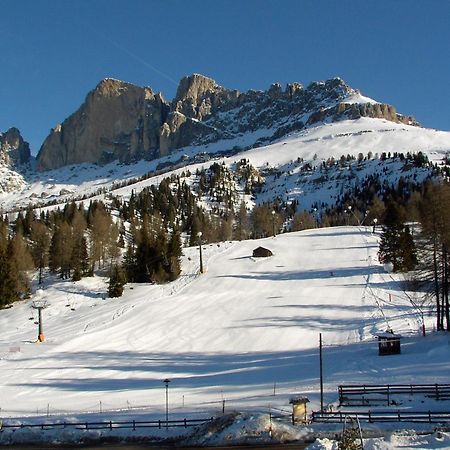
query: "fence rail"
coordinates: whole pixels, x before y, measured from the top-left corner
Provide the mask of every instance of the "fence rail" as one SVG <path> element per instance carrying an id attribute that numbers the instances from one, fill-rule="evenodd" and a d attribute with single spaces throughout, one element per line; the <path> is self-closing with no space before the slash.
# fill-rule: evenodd
<path id="1" fill-rule="evenodd" d="M 13 429 L 36 428 L 43 430 L 61 429 L 72 428 L 83 430 L 93 430 L 110 429 L 108 430 L 123 428 L 131 429 L 135 431 L 139 428 L 157 428 L 182 427 L 187 428 L 213 421 L 214 417 L 203 419 L 189 419 L 171 420 L 167 421 L 163 420 L 151 421 L 107 421 L 89 422 L 85 421 L 81 422 L 73 422 L 37 423 L 30 424 L 24 423 L 16 423 L 0 422 L 0 429 Z"/>
<path id="2" fill-rule="evenodd" d="M 368 405 L 385 404 L 390 405 L 391 395 L 407 395 L 422 394 L 440 400 L 450 400 L 450 384 L 401 384 L 391 385 L 338 385 L 339 401 L 341 405 L 363 406 Z"/>
<path id="3" fill-rule="evenodd" d="M 438 412 L 427 411 L 429 412 L 403 411 L 374 411 L 356 412 L 352 411 L 326 412 L 312 412 L 312 421 L 320 423 L 344 423 L 346 418 L 358 419 L 361 421 L 373 423 L 376 422 L 400 422 L 433 423 L 443 423 L 450 422 L 450 411 Z"/>

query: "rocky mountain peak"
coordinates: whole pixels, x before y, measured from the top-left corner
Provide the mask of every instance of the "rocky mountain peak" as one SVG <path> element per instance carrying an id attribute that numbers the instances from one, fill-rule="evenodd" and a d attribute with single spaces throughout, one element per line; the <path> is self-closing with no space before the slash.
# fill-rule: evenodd
<path id="1" fill-rule="evenodd" d="M 119 80 L 111 78 L 106 78 L 101 80 L 94 90 L 92 94 L 104 97 L 116 97 L 121 95 L 128 89 L 136 87 L 132 84 Z"/>
<path id="2" fill-rule="evenodd" d="M 149 160 L 164 156 L 180 148 L 223 141 L 225 149 L 230 139 L 246 142 L 245 147 L 263 145 L 316 123 L 370 117 L 414 124 L 413 119 L 400 116 L 393 107 L 373 102 L 367 103 L 362 96 L 346 101 L 359 93 L 339 78 L 311 83 L 306 89 L 299 83 L 290 83 L 283 89 L 280 83 L 274 83 L 265 91 L 250 90 L 244 93 L 222 87 L 211 78 L 198 74 L 192 74 L 181 79 L 174 99 L 169 105 L 160 94 L 154 94 L 151 89 L 111 78 L 104 79 L 87 96 L 81 107 L 58 127 L 54 129 L 44 142 L 38 155 L 38 169 L 43 170 L 84 162 L 104 163 L 117 159 L 123 162 L 144 158 Z M 234 142 L 229 148 L 239 148 Z M 241 138 L 248 134 L 248 139 Z"/>
<path id="3" fill-rule="evenodd" d="M 315 94 L 319 94 L 323 97 L 338 99 L 342 99 L 348 96 L 356 93 L 357 91 L 350 87 L 345 81 L 338 77 L 336 77 L 331 79 L 323 81 L 313 82 L 308 85 L 307 90 L 311 93 Z"/>
<path id="4" fill-rule="evenodd" d="M 28 163 L 31 155 L 29 145 L 26 141 L 24 141 L 18 129 L 14 127 L 12 127 L 5 132 L 0 134 L 0 162 L 7 166 L 16 167 Z"/>
<path id="5" fill-rule="evenodd" d="M 203 98 L 206 92 L 213 92 L 216 90 L 224 90 L 214 80 L 208 77 L 198 74 L 192 74 L 192 75 L 184 77 L 180 80 L 179 86 L 178 86 L 174 102 L 183 101 L 189 101 L 194 104 L 198 104 L 198 101 Z"/>

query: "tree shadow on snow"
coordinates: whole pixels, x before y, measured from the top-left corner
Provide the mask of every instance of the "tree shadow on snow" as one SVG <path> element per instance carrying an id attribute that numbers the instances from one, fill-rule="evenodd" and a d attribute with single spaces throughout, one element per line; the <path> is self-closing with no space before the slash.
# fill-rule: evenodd
<path id="1" fill-rule="evenodd" d="M 365 267 L 350 267 L 338 269 L 332 268 L 322 269 L 318 270 L 298 271 L 262 272 L 255 272 L 248 274 L 231 274 L 218 276 L 218 278 L 235 278 L 261 280 L 279 281 L 294 280 L 311 280 L 318 279 L 341 278 L 353 277 L 357 276 L 364 277 L 374 274 L 383 273 L 383 268 L 379 266 L 367 266 Z"/>

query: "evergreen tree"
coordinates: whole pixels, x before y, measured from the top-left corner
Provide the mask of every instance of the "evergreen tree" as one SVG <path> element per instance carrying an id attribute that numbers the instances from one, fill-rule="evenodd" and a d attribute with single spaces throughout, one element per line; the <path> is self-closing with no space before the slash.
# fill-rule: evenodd
<path id="1" fill-rule="evenodd" d="M 178 278 L 181 272 L 181 267 L 180 258 L 182 254 L 181 241 L 180 231 L 176 228 L 173 232 L 168 243 L 167 253 L 167 257 L 169 262 L 169 267 L 168 271 L 169 275 L 169 280 L 172 281 Z"/>
<path id="2" fill-rule="evenodd" d="M 70 263 L 73 270 L 72 281 L 78 281 L 84 276 L 89 275 L 89 258 L 87 248 L 87 243 L 86 239 L 84 235 L 74 235 L 74 239 L 72 248 L 71 259 Z"/>
<path id="3" fill-rule="evenodd" d="M 70 277 L 72 266 L 72 254 L 74 242 L 73 237 L 72 229 L 67 222 L 63 221 L 55 227 L 53 235 L 51 239 L 49 254 L 49 270 L 54 273 L 59 271 L 61 279 L 66 279 Z"/>
<path id="4" fill-rule="evenodd" d="M 125 273 L 121 267 L 116 263 L 112 268 L 110 276 L 108 291 L 109 297 L 113 298 L 122 296 L 125 283 L 126 285 L 126 277 Z"/>
<path id="5" fill-rule="evenodd" d="M 384 225 L 380 240 L 378 256 L 381 263 L 385 263 L 389 262 L 393 264 L 393 268 L 394 272 L 406 272 L 411 270 L 417 265 L 417 259 L 415 246 L 408 226 L 403 223 L 404 219 L 404 213 L 395 201 L 391 200 L 387 206 Z"/>
<path id="6" fill-rule="evenodd" d="M 37 222 L 32 222 L 30 239 L 31 241 L 31 251 L 35 266 L 39 269 L 39 284 L 43 284 L 43 272 L 48 262 L 48 255 L 50 242 L 50 238 L 49 231 L 46 226 L 46 225 L 40 222 L 36 221 Z"/>
<path id="7" fill-rule="evenodd" d="M 8 255 L 6 250 L 0 249 L 0 309 L 20 299 L 18 274 L 16 269 L 14 266 L 13 261 Z"/>

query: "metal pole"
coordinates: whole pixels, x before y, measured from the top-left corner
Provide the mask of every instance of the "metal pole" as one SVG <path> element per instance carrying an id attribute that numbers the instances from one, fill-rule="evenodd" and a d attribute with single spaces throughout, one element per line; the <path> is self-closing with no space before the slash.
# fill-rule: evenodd
<path id="1" fill-rule="evenodd" d="M 40 340 L 42 333 L 43 335 L 42 317 L 42 308 L 38 308 L 38 337 Z"/>
<path id="2" fill-rule="evenodd" d="M 168 383 L 166 383 L 166 429 L 168 429 Z"/>
<path id="3" fill-rule="evenodd" d="M 168 386 L 170 382 L 170 380 L 169 379 L 165 379 L 163 382 L 165 383 L 165 393 L 166 411 L 166 430 L 168 430 Z"/>
<path id="4" fill-rule="evenodd" d="M 36 309 L 38 309 L 38 340 L 39 342 L 43 342 L 45 339 L 43 331 L 42 311 L 42 309 L 44 308 L 40 307 Z"/>
<path id="5" fill-rule="evenodd" d="M 202 255 L 202 251 L 201 238 L 199 238 L 199 245 L 200 261 L 200 273 L 204 274 L 203 266 Z"/>
<path id="6" fill-rule="evenodd" d="M 320 411 L 323 412 L 323 368 L 322 349 L 322 333 L 319 333 L 319 346 L 320 366 Z"/>
<path id="7" fill-rule="evenodd" d="M 277 236 L 276 235 L 275 226 L 275 211 L 272 211 L 272 219 L 273 237 Z"/>

